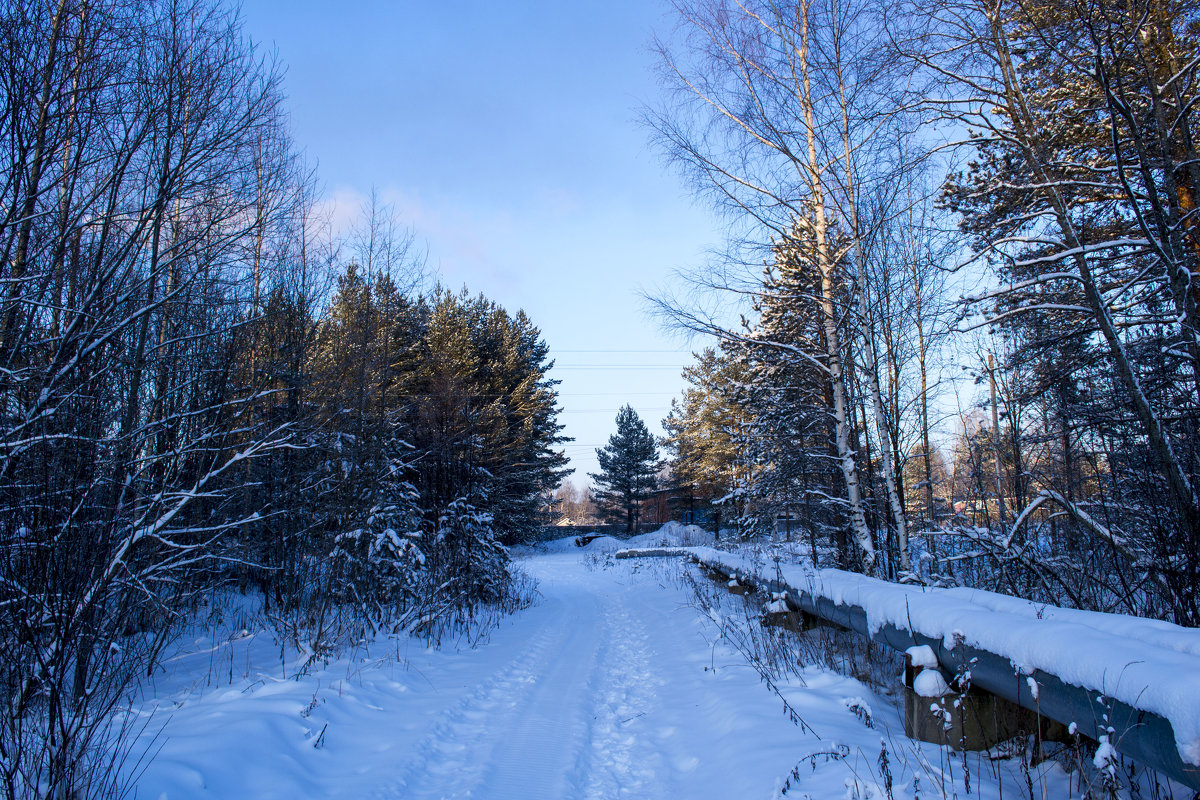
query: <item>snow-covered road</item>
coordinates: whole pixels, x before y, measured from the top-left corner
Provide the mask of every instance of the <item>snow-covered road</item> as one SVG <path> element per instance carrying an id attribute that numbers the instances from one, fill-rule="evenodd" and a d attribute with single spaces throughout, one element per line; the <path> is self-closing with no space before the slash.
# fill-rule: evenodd
<path id="1" fill-rule="evenodd" d="M 159 707 L 148 732 L 165 723 L 159 753 L 139 782 L 139 796 L 172 800 L 197 797 L 558 798 L 766 798 L 795 762 L 800 731 L 783 717 L 781 702 L 762 687 L 755 671 L 722 645 L 712 646 L 716 626 L 689 604 L 688 592 L 677 583 L 678 563 L 604 562 L 576 551 L 525 558 L 520 564 L 538 580 L 541 596 L 536 605 L 506 620 L 477 648 L 426 650 L 415 640 L 402 646 L 410 649 L 366 662 L 345 660 L 297 680 L 284 678 L 266 637 L 241 639 L 169 664 L 152 705 Z"/>
<path id="2" fill-rule="evenodd" d="M 957 765 L 947 766 L 942 749 L 903 740 L 897 709 L 856 681 L 815 667 L 781 687 L 784 698 L 809 726 L 805 731 L 788 720 L 781 698 L 764 687 L 757 672 L 718 635 L 721 627 L 693 604 L 693 593 L 680 581 L 682 562 L 672 559 L 618 561 L 571 547 L 563 552 L 527 556 L 519 563 L 538 580 L 542 597 L 534 606 L 503 621 L 479 646 L 430 650 L 414 639 L 394 642 L 389 653 L 356 654 L 299 677 L 278 662 L 278 648 L 267 635 L 236 637 L 215 647 L 199 639 L 167 664 L 142 712 L 157 707 L 142 741 L 162 727 L 161 750 L 138 782 L 139 796 L 164 800 L 187 798 L 520 798 L 685 798 L 727 800 L 774 797 L 797 763 L 800 777 L 789 798 L 886 797 L 885 774 L 894 776 L 895 798 L 954 796 Z M 996 769 L 973 755 L 974 790 L 985 799 L 999 796 L 979 771 Z M 742 615 L 741 599 L 723 593 L 724 613 Z M 1064 777 L 1058 769 L 1049 786 L 1061 791 Z"/>
<path id="3" fill-rule="evenodd" d="M 539 581 L 543 599 L 519 624 L 497 633 L 489 647 L 512 649 L 515 654 L 470 677 L 458 701 L 439 710 L 422 733 L 399 777 L 376 794 L 417 798 L 587 798 L 768 797 L 778 780 L 792 765 L 790 753 L 763 749 L 763 740 L 795 740 L 799 732 L 781 716 L 780 703 L 762 688 L 755 673 L 744 665 L 713 670 L 713 652 L 696 612 L 669 578 L 672 565 L 626 565 L 589 569 L 577 553 L 530 558 L 524 565 Z M 744 691 L 731 694 L 732 682 Z"/>

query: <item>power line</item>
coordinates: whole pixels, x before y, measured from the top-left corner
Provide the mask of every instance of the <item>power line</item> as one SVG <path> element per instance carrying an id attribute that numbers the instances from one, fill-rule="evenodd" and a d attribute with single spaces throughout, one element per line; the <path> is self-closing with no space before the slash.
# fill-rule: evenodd
<path id="1" fill-rule="evenodd" d="M 634 354 L 668 354 L 691 355 L 691 351 L 669 350 L 635 349 L 611 350 L 594 349 L 590 350 L 562 350 L 554 349 L 552 353 L 586 354 L 609 353 Z"/>
<path id="2" fill-rule="evenodd" d="M 557 393 L 559 397 L 605 397 L 610 396 L 614 397 L 637 396 L 654 396 L 669 395 L 674 396 L 676 392 L 664 391 L 656 392 L 582 392 L 578 393 L 574 392 Z"/>
<path id="3" fill-rule="evenodd" d="M 603 369 L 621 369 L 638 370 L 663 369 L 680 370 L 684 366 L 677 364 L 568 364 L 564 365 L 555 365 L 554 369 L 578 369 L 582 370 Z"/>
<path id="4" fill-rule="evenodd" d="M 616 408 L 599 408 L 597 409 L 564 409 L 558 413 L 616 413 L 622 409 Z M 660 407 L 643 407 L 638 409 L 638 411 L 662 411 L 669 410 L 671 406 L 662 406 Z"/>
<path id="5" fill-rule="evenodd" d="M 425 398 L 463 398 L 482 399 L 486 398 L 497 399 L 513 397 L 513 393 L 492 393 L 440 392 L 403 392 L 389 391 L 389 395 L 396 397 Z M 658 391 L 656 392 L 554 392 L 555 397 L 622 397 L 645 396 L 676 396 L 674 391 Z"/>

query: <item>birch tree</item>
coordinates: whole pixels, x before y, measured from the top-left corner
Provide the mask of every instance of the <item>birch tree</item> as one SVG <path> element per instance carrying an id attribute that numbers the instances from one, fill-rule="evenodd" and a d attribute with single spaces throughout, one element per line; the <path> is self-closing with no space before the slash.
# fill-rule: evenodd
<path id="1" fill-rule="evenodd" d="M 847 383 L 852 372 L 864 377 L 882 462 L 890 523 L 903 541 L 908 530 L 888 416 L 878 376 L 881 364 L 869 323 L 867 284 L 873 220 L 862 212 L 863 200 L 896 162 L 884 156 L 887 130 L 900 118 L 897 104 L 905 82 L 892 70 L 895 63 L 880 59 L 883 30 L 874 6 L 830 0 L 809 0 L 788 4 L 767 1 L 750 3 L 677 4 L 682 45 L 662 48 L 665 82 L 675 90 L 676 104 L 649 119 L 665 152 L 694 179 L 701 193 L 732 214 L 749 217 L 749 229 L 792 249 L 815 273 L 823 331 L 821 352 L 804 354 L 830 376 L 834 438 L 844 482 L 847 518 L 865 570 L 876 568 L 875 541 L 868 525 L 852 432 L 854 422 L 853 393 Z M 851 287 L 839 304 L 839 286 Z"/>

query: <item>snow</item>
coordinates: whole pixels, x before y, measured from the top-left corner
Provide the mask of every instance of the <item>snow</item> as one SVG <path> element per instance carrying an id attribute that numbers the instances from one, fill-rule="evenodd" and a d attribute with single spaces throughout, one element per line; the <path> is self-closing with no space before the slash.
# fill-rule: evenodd
<path id="1" fill-rule="evenodd" d="M 927 698 L 936 698 L 944 696 L 950 692 L 950 687 L 939 669 L 922 669 L 915 677 L 913 683 L 913 690 L 919 696 Z"/>
<path id="2" fill-rule="evenodd" d="M 599 535 L 583 546 L 579 546 L 580 534 L 575 534 L 539 544 L 535 547 L 521 548 L 515 551 L 523 555 L 535 553 L 600 552 L 613 552 L 627 548 L 649 548 L 659 546 L 688 546 L 707 545 L 713 543 L 714 538 L 712 534 L 695 525 L 686 525 L 676 522 L 669 522 L 660 529 L 630 537 L 624 540 L 608 535 Z"/>
<path id="3" fill-rule="evenodd" d="M 299 677 L 279 666 L 277 646 L 266 636 L 240 638 L 176 657 L 157 680 L 158 693 L 139 710 L 138 721 L 149 720 L 147 738 L 163 724 L 162 749 L 139 782 L 139 796 L 170 799 L 255 797 L 555 798 L 564 797 L 765 797 L 794 764 L 799 732 L 780 713 L 780 706 L 748 668 L 725 666 L 736 657 L 721 649 L 716 657 L 702 629 L 713 624 L 688 607 L 684 589 L 635 577 L 636 566 L 588 567 L 577 547 L 576 552 L 531 557 L 524 564 L 539 581 L 542 602 L 502 623 L 478 649 L 430 651 L 414 640 L 397 641 Z M 219 686 L 204 686 L 210 663 Z M 837 696 L 829 700 L 845 715 Z"/>
<path id="4" fill-rule="evenodd" d="M 539 603 L 502 621 L 485 639 L 431 650 L 414 639 L 381 640 L 368 649 L 302 670 L 293 650 L 281 664 L 280 645 L 265 633 L 251 633 L 254 610 L 244 599 L 225 609 L 227 636 L 184 638 L 128 715 L 142 749 L 159 750 L 138 781 L 138 796 L 166 800 L 210 798 L 594 798 L 775 798 L 787 779 L 792 797 L 888 796 L 878 765 L 884 752 L 897 797 L 935 797 L 951 797 L 958 769 L 946 771 L 944 750 L 905 739 L 897 704 L 858 681 L 811 665 L 769 692 L 750 663 L 730 646 L 727 630 L 748 622 L 743 598 L 719 592 L 725 606 L 701 612 L 681 574 L 681 560 L 598 560 L 573 545 L 526 552 L 519 564 L 539 582 Z M 972 789 L 981 800 L 998 800 L 1001 795 L 990 773 L 1010 766 L 973 763 Z M 1053 796 L 1065 796 L 1069 778 L 1051 761 L 1034 768 L 1034 778 Z M 785 708 L 804 719 L 804 728 L 790 721 Z"/>
<path id="5" fill-rule="evenodd" d="M 1200 657 L 1200 629 L 1183 627 L 1165 622 L 1116 614 L 1066 609 L 985 591 L 963 588 L 943 589 L 947 596 L 961 599 L 976 606 L 1027 618 L 1064 622 L 1089 628 L 1134 642 L 1143 643 Z"/>
<path id="6" fill-rule="evenodd" d="M 579 548 L 577 535 L 571 535 L 542 543 L 534 547 L 527 547 L 513 548 L 514 552 L 524 555 L 535 552 L 550 553 L 560 553 L 577 552 Z"/>
<path id="7" fill-rule="evenodd" d="M 785 600 L 778 598 L 773 600 L 765 606 L 764 611 L 769 614 L 779 614 L 788 613 L 790 610 Z"/>
<path id="8" fill-rule="evenodd" d="M 958 641 L 1008 658 L 1019 675 L 1041 670 L 1065 681 L 1161 716 L 1171 722 L 1180 756 L 1187 763 L 1200 766 L 1200 693 L 1200 630 L 1129 616 L 1056 608 L 979 590 L 947 589 L 902 585 L 833 569 L 817 570 L 801 564 L 755 564 L 750 556 L 703 547 L 680 548 L 678 552 L 744 575 L 778 575 L 787 586 L 843 604 L 853 604 L 865 609 L 870 630 L 876 631 L 889 624 L 942 640 L 946 649 L 953 649 Z"/>
<path id="9" fill-rule="evenodd" d="M 842 705 L 868 727 L 873 727 L 873 721 L 874 719 L 872 707 L 864 698 L 855 696 L 856 697 L 847 697 L 842 699 Z"/>
<path id="10" fill-rule="evenodd" d="M 1097 770 L 1111 773 L 1116 770 L 1116 765 L 1119 764 L 1119 755 L 1109 740 L 1109 736 L 1101 736 L 1099 744 L 1093 758 L 1093 764 Z"/>
<path id="11" fill-rule="evenodd" d="M 710 545 L 716 540 L 713 534 L 696 525 L 686 525 L 672 521 L 655 531 L 646 533 L 631 538 L 622 546 L 630 548 L 636 548 L 662 546 L 699 546 Z"/>
<path id="12" fill-rule="evenodd" d="M 622 541 L 611 536 L 605 535 L 598 537 L 583 545 L 581 549 L 586 552 L 615 552 L 621 549 L 625 546 Z"/>
<path id="13" fill-rule="evenodd" d="M 920 645 L 907 648 L 906 652 L 910 657 L 911 662 L 914 667 L 931 668 L 938 668 L 938 663 L 937 658 L 932 648 L 927 645 Z"/>

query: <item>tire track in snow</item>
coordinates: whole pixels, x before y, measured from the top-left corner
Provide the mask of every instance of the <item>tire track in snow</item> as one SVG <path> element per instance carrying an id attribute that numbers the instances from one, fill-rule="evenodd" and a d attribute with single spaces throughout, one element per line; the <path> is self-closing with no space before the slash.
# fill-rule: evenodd
<path id="1" fill-rule="evenodd" d="M 530 640 L 523 654 L 480 683 L 456 704 L 441 714 L 442 718 L 415 746 L 415 753 L 398 776 L 372 795 L 380 799 L 394 797 L 414 798 L 471 797 L 469 793 L 479 782 L 488 755 L 486 749 L 492 743 L 486 733 L 488 727 L 503 723 L 502 718 L 513 715 L 536 681 L 540 666 L 547 658 L 551 645 L 560 640 L 556 629 L 546 629 Z"/>
<path id="2" fill-rule="evenodd" d="M 748 797 L 763 782 L 743 765 L 754 757 L 744 708 L 726 695 L 729 681 L 744 683 L 750 666 L 731 662 L 714 673 L 694 609 L 666 599 L 667 593 L 616 566 L 596 575 L 577 566 L 548 561 L 538 564 L 545 600 L 522 653 L 474 687 L 428 728 L 397 777 L 373 796 L 436 800 L 440 798 L 488 798 L 588 800 L 701 796 Z M 774 700 L 765 701 L 774 720 Z"/>
<path id="3" fill-rule="evenodd" d="M 590 693 L 586 686 L 593 680 L 603 637 L 596 628 L 598 598 L 586 591 L 574 591 L 555 598 L 552 612 L 539 633 L 528 642 L 524 654 L 484 681 L 446 712 L 415 748 L 415 754 L 399 777 L 375 795 L 379 797 L 401 797 L 418 799 L 487 797 L 560 798 L 576 796 L 581 756 L 586 740 Z"/>
<path id="4" fill-rule="evenodd" d="M 607 626 L 599 625 L 598 599 L 588 594 L 569 604 L 569 613 L 562 614 L 567 635 L 538 679 L 536 687 L 526 699 L 519 715 L 503 733 L 502 742 L 493 753 L 492 762 L 482 784 L 488 797 L 510 797 L 525 800 L 555 800 L 578 797 L 581 778 L 588 770 L 586 750 L 593 711 L 593 690 L 611 636 Z"/>

